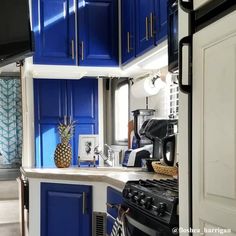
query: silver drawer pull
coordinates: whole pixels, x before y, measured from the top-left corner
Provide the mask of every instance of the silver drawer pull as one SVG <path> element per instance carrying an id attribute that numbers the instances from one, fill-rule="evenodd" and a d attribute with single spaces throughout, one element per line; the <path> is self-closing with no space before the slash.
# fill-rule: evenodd
<path id="1" fill-rule="evenodd" d="M 112 208 L 115 209 L 113 208 L 120 209 L 121 205 L 119 204 L 114 204 L 106 203 L 106 204 L 108 208 Z"/>

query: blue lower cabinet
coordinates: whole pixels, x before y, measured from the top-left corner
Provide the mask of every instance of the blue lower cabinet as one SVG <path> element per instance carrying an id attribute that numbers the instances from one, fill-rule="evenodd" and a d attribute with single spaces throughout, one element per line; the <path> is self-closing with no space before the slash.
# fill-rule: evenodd
<path id="1" fill-rule="evenodd" d="M 107 215 L 107 232 L 106 230 L 107 235 L 110 235 L 112 231 L 113 226 L 115 222 L 115 219 L 109 215 Z"/>
<path id="2" fill-rule="evenodd" d="M 65 184 L 45 183 L 41 183 L 41 236 L 91 236 L 92 232 L 92 186 L 77 185 Z"/>
<path id="3" fill-rule="evenodd" d="M 117 218 L 118 214 L 118 210 L 117 207 L 112 207 L 114 208 L 109 207 L 109 205 L 117 206 L 121 204 L 122 204 L 123 201 L 122 194 L 121 192 L 111 187 L 107 187 L 107 204 L 108 202 L 107 209 L 107 213 L 111 215 L 113 218 Z"/>
<path id="4" fill-rule="evenodd" d="M 119 191 L 109 186 L 107 188 L 107 235 L 110 235 L 111 232 L 114 224 L 115 222 L 115 220 L 118 216 L 118 209 L 117 207 L 123 202 L 122 193 Z M 111 207 L 112 206 L 114 207 Z"/>

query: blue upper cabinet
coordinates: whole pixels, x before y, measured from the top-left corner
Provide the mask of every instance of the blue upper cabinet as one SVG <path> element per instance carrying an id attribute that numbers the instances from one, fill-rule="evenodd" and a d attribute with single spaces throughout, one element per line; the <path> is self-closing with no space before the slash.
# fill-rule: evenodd
<path id="1" fill-rule="evenodd" d="M 155 0 L 155 12 L 156 12 L 154 20 L 156 35 L 156 42 L 157 44 L 167 39 L 167 0 Z"/>
<path id="2" fill-rule="evenodd" d="M 154 4 L 154 0 L 136 0 L 136 55 L 138 55 L 142 53 L 155 46 L 155 39 L 154 20 L 155 9 Z"/>
<path id="3" fill-rule="evenodd" d="M 65 118 L 67 121 L 72 120 L 76 121 L 74 135 L 71 141 L 73 157 L 71 164 L 76 165 L 78 156 L 78 139 L 80 134 L 98 134 L 98 80 L 94 78 L 84 78 L 80 80 L 66 80 L 44 79 L 34 79 L 34 98 L 35 120 L 35 141 L 36 167 L 54 167 L 54 153 L 56 146 L 60 141 L 57 128 L 59 123 L 64 121 Z"/>
<path id="4" fill-rule="evenodd" d="M 78 150 L 78 143 L 80 134 L 98 134 L 98 79 L 85 78 L 87 79 L 75 80 L 68 80 L 67 84 L 68 102 L 67 100 L 68 106 L 68 113 L 73 121 L 75 121 L 75 128 L 74 135 L 72 141 L 73 152 L 75 157 L 73 160 L 73 165 L 77 164 Z"/>
<path id="5" fill-rule="evenodd" d="M 122 38 L 121 36 L 122 42 L 121 41 L 122 48 L 122 64 L 126 62 L 127 62 L 135 57 L 135 4 L 134 0 L 122 0 L 121 3 L 121 30 Z"/>
<path id="6" fill-rule="evenodd" d="M 118 5 L 117 0 L 78 0 L 78 18 L 79 38 L 78 47 L 79 65 L 84 66 L 118 66 Z"/>
<path id="7" fill-rule="evenodd" d="M 45 183 L 41 183 L 41 232 L 40 236 L 92 236 L 92 186 L 77 185 L 65 184 Z"/>
<path id="8" fill-rule="evenodd" d="M 75 11 L 74 0 L 32 0 L 32 9 L 33 29 L 35 37 L 35 46 L 34 63 L 37 64 L 66 65 L 76 65 L 75 38 Z"/>
<path id="9" fill-rule="evenodd" d="M 167 39 L 167 0 L 121 0 L 121 37 L 122 41 L 121 43 L 122 51 L 121 60 L 122 64 L 124 64 L 153 48 L 163 41 Z"/>
<path id="10" fill-rule="evenodd" d="M 35 121 L 35 144 L 36 166 L 39 167 L 50 167 L 55 166 L 53 157 L 56 145 L 60 142 L 60 140 L 57 129 L 59 122 L 62 122 L 67 113 L 65 104 L 66 94 L 66 89 L 65 91 L 66 84 L 64 80 L 43 80 L 34 80 L 34 87 Z"/>

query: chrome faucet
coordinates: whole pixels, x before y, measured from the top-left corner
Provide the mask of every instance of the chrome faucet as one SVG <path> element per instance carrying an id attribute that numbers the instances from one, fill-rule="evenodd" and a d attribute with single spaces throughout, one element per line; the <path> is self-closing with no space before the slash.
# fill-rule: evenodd
<path id="1" fill-rule="evenodd" d="M 108 156 L 108 160 L 109 160 L 113 163 L 114 162 L 115 152 L 108 144 L 105 144 L 105 145 L 107 148 Z"/>
<path id="2" fill-rule="evenodd" d="M 102 158 L 106 164 L 107 165 L 111 167 L 115 166 L 114 165 L 114 159 L 115 153 L 113 149 L 107 144 L 104 145 L 106 146 L 108 151 L 108 155 L 106 156 L 103 152 L 101 148 L 97 145 L 96 147 L 95 145 L 94 152 L 94 153 Z"/>

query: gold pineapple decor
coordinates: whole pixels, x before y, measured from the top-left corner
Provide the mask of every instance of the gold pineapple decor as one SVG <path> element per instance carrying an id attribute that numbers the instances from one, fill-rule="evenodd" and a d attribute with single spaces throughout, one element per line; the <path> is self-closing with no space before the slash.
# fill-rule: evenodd
<path id="1" fill-rule="evenodd" d="M 55 165 L 59 168 L 66 168 L 70 166 L 71 164 L 72 154 L 72 150 L 71 146 L 69 142 L 72 137 L 74 129 L 74 122 L 72 122 L 68 124 L 59 123 L 58 129 L 61 141 L 62 142 L 57 145 L 54 155 L 54 159 Z"/>

